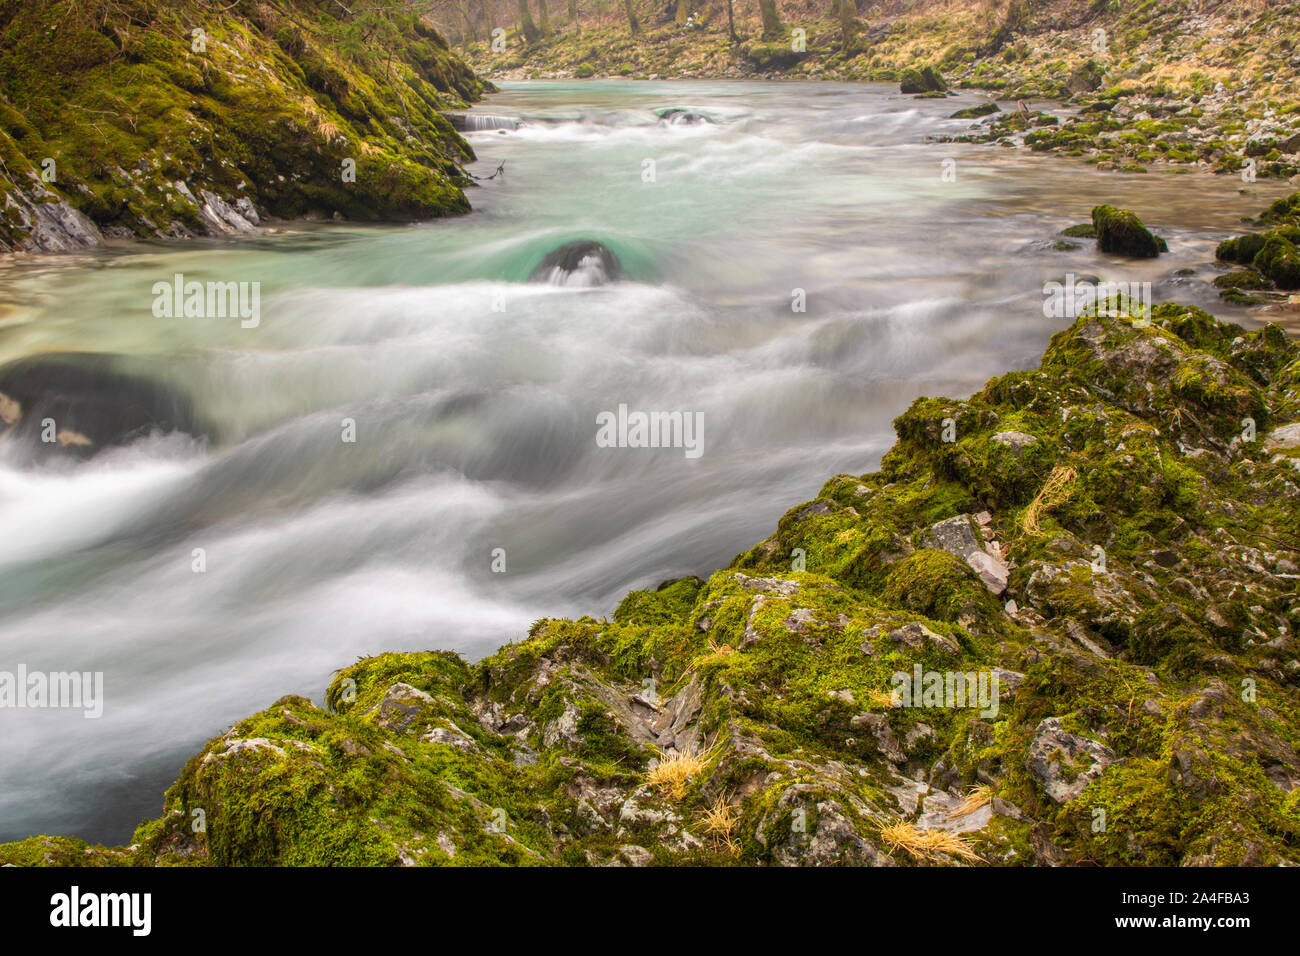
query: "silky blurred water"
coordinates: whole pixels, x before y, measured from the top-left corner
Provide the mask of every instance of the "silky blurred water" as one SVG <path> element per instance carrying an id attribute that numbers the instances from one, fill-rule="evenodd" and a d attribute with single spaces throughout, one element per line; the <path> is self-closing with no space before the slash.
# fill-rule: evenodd
<path id="1" fill-rule="evenodd" d="M 992 147 L 938 145 L 926 139 L 967 128 L 946 115 L 982 97 L 917 101 L 880 86 L 775 83 L 510 83 L 475 112 L 524 119 L 516 130 L 472 132 L 479 177 L 506 169 L 471 192 L 472 216 L 411 226 L 299 225 L 241 243 L 140 244 L 0 265 L 0 362 L 41 351 L 99 351 L 128 356 L 131 370 L 186 391 L 218 431 L 209 445 L 178 437 L 149 439 L 78 466 L 33 466 L 0 445 L 0 669 L 104 671 L 106 703 L 99 721 L 66 711 L 0 710 L 0 841 L 48 831 L 118 844 L 161 806 L 161 793 L 203 741 L 287 692 L 320 698 L 333 670 L 383 650 L 451 648 L 477 658 L 522 635 L 539 616 L 608 614 L 626 590 L 685 573 L 707 574 L 771 532 L 778 517 L 837 473 L 870 471 L 893 440 L 890 422 L 918 394 L 969 395 L 994 374 L 1034 365 L 1059 322 L 1043 318 L 1043 282 L 1068 273 L 1155 284 L 1156 297 L 1197 303 L 1251 324 L 1252 319 L 1222 308 L 1209 285 L 1213 245 L 1285 188 L 1200 175 L 1101 173 L 1076 161 Z M 1167 257 L 1139 263 L 1050 247 L 1057 233 L 1102 201 L 1134 209 L 1171 243 Z M 154 318 L 152 286 L 179 273 L 191 280 L 261 282 L 261 324 L 249 330 L 236 319 Z M 596 446 L 596 414 L 618 408 L 704 413 L 704 453 Z M 594 290 L 525 284 L 546 252 L 574 239 L 598 239 L 618 254 L 629 280 Z M 667 126 L 653 111 L 688 106 L 716 122 Z M 505 549 L 506 573 L 490 570 L 496 548 Z M 344 419 L 355 421 L 356 443 L 341 440 Z M 191 570 L 196 548 L 206 552 L 206 572 Z M 942 177 L 944 159 L 955 160 L 955 181 Z"/>

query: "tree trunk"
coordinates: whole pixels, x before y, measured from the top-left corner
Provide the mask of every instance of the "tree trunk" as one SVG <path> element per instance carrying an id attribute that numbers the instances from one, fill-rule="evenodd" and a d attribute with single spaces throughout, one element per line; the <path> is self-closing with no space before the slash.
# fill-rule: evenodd
<path id="1" fill-rule="evenodd" d="M 539 25 L 541 33 L 544 37 L 552 33 L 548 5 L 548 0 L 537 0 L 538 11 L 539 15 Z"/>
<path id="2" fill-rule="evenodd" d="M 692 0 L 677 0 L 675 19 L 676 25 L 684 25 L 689 17 L 691 12 Z"/>
<path id="3" fill-rule="evenodd" d="M 763 27 L 763 38 L 769 40 L 779 39 L 781 35 L 781 25 L 776 0 L 759 0 Z"/>
<path id="4" fill-rule="evenodd" d="M 630 32 L 634 35 L 639 34 L 640 30 L 640 25 L 635 13 L 633 4 L 633 0 L 622 0 L 629 23 Z"/>
<path id="5" fill-rule="evenodd" d="M 574 33 L 581 33 L 581 28 L 578 12 L 577 4 L 577 0 L 567 0 L 567 6 L 570 21 L 574 28 Z"/>
<path id="6" fill-rule="evenodd" d="M 529 10 L 527 0 L 517 0 L 517 7 L 521 30 L 527 43 L 535 43 L 539 38 L 540 34 Z"/>
<path id="7" fill-rule="evenodd" d="M 842 47 L 843 52 L 846 57 L 852 55 L 856 47 L 857 15 L 856 0 L 839 0 L 839 16 L 841 29 Z"/>
<path id="8" fill-rule="evenodd" d="M 477 30 L 469 6 L 468 0 L 466 0 L 455 7 L 465 24 L 465 35 L 469 42 L 473 42 L 477 41 Z"/>
<path id="9" fill-rule="evenodd" d="M 735 31 L 734 20 L 734 0 L 728 0 L 727 8 L 728 16 L 728 28 L 730 39 L 733 44 L 739 41 Z"/>

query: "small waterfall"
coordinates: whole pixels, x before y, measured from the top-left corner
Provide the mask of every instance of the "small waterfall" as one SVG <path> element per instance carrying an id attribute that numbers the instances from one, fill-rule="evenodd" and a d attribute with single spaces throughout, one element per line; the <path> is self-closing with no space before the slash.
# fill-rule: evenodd
<path id="1" fill-rule="evenodd" d="M 520 122 L 517 118 L 471 113 L 443 113 L 457 131 L 464 132 L 476 132 L 503 129 L 513 130 L 519 128 Z"/>

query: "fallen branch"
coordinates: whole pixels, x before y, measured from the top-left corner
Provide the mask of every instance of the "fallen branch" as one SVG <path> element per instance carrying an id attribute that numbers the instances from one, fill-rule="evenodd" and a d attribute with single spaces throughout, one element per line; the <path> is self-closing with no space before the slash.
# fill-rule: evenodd
<path id="1" fill-rule="evenodd" d="M 493 174 L 486 177 L 480 177 L 472 173 L 466 172 L 472 178 L 479 181 L 488 181 L 504 175 L 504 160 L 502 162 Z"/>

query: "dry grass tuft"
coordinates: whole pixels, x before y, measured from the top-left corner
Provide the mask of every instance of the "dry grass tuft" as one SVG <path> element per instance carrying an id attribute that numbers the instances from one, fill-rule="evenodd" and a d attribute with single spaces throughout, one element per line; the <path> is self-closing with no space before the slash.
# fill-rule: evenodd
<path id="1" fill-rule="evenodd" d="M 992 799 L 992 788 L 987 785 L 980 785 L 971 790 L 957 807 L 952 810 L 948 815 L 950 819 L 966 816 L 989 804 Z"/>
<path id="2" fill-rule="evenodd" d="M 1078 475 L 1077 471 L 1069 466 L 1056 466 L 1053 470 L 1035 498 L 1026 509 L 1021 518 L 1021 528 L 1024 533 L 1035 534 L 1039 532 L 1039 519 L 1054 507 L 1068 499 Z"/>
<path id="3" fill-rule="evenodd" d="M 703 811 L 704 829 L 714 838 L 715 842 L 725 847 L 729 852 L 736 852 L 738 848 L 731 836 L 740 819 L 740 815 L 723 794 L 719 794 L 711 806 Z"/>
<path id="4" fill-rule="evenodd" d="M 709 653 L 693 660 L 682 676 L 691 672 L 702 666 L 706 666 L 728 658 L 736 653 L 735 649 L 727 644 L 719 645 L 714 638 L 710 637 L 707 645 Z"/>
<path id="5" fill-rule="evenodd" d="M 939 830 L 923 830 L 908 822 L 901 821 L 881 829 L 881 836 L 891 850 L 902 849 L 918 860 L 939 861 L 948 856 L 976 862 L 980 859 L 966 839 L 958 835 Z"/>
<path id="6" fill-rule="evenodd" d="M 690 778 L 706 768 L 711 758 L 711 752 L 695 754 L 679 751 L 673 751 L 669 754 L 661 754 L 659 762 L 647 772 L 647 782 L 651 785 L 669 791 L 674 799 L 680 800 L 684 797 Z"/>
<path id="7" fill-rule="evenodd" d="M 892 693 L 888 691 L 876 690 L 872 690 L 867 695 L 867 702 L 873 706 L 888 709 L 892 709 L 894 702 Z"/>

